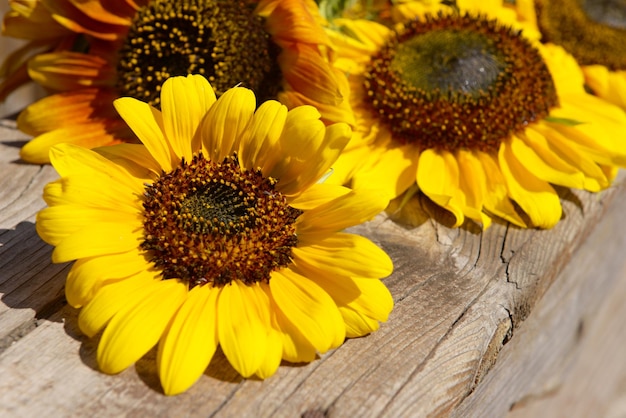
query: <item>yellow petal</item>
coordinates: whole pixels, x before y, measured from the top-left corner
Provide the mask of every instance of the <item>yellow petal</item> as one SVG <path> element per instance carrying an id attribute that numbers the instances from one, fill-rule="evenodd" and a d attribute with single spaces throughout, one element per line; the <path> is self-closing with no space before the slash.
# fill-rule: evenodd
<path id="1" fill-rule="evenodd" d="M 35 137 L 20 149 L 20 158 L 25 161 L 34 164 L 46 164 L 50 162 L 50 154 L 53 147 L 59 144 L 70 144 L 88 149 L 102 146 L 106 146 L 118 144 L 122 142 L 118 134 L 125 130 L 122 121 L 106 121 L 90 123 L 84 123 L 62 127 Z"/>
<path id="2" fill-rule="evenodd" d="M 136 99 L 128 97 L 125 97 L 115 100 L 114 105 L 120 115 L 145 146 L 164 171 L 169 172 L 181 161 L 174 152 L 164 135 L 163 118 L 161 112 L 149 105 Z"/>
<path id="3" fill-rule="evenodd" d="M 220 162 L 227 156 L 231 156 L 239 147 L 239 142 L 252 118 L 256 107 L 256 99 L 254 93 L 246 88 L 236 87 L 228 90 L 220 97 L 210 109 L 202 122 L 200 134 L 204 155 L 211 160 Z"/>
<path id="4" fill-rule="evenodd" d="M 583 189 L 596 192 L 609 186 L 609 182 L 599 165 L 585 152 L 584 147 L 580 147 L 577 143 L 571 141 L 557 131 L 548 127 L 543 124 L 535 124 L 532 129 L 539 132 L 548 140 L 549 146 L 555 150 L 564 160 L 581 171 L 584 176 L 584 180 Z"/>
<path id="5" fill-rule="evenodd" d="M 565 162 L 547 148 L 547 141 L 539 133 L 529 130 L 520 136 L 523 140 L 512 134 L 510 141 L 511 152 L 514 154 L 518 161 L 523 161 L 525 166 L 531 169 L 533 174 L 540 179 L 550 183 L 575 188 L 582 188 L 584 184 L 584 176 L 577 170 Z"/>
<path id="6" fill-rule="evenodd" d="M 93 208 L 69 205 L 57 205 L 59 206 L 48 207 L 40 211 L 37 215 L 37 231 L 44 240 L 52 245 L 59 245 L 62 241 L 76 232 L 84 228 L 100 222 L 121 223 L 126 223 L 134 225 L 141 225 L 142 219 L 141 215 L 137 211 L 131 212 L 122 210 L 116 211 L 115 208 Z"/>
<path id="7" fill-rule="evenodd" d="M 190 75 L 186 77 L 173 77 L 166 80 L 162 87 L 161 96 L 161 106 L 164 131 L 170 143 L 175 154 L 190 162 L 194 152 L 200 149 L 200 137 L 196 136 L 196 141 L 192 141 L 201 121 L 216 100 L 214 90 L 206 79 L 199 75 Z"/>
<path id="8" fill-rule="evenodd" d="M 481 164 L 486 176 L 489 180 L 487 183 L 487 191 L 484 197 L 484 202 L 483 206 L 488 212 L 497 216 L 513 224 L 523 228 L 528 227 L 518 214 L 508 195 L 508 190 L 502 173 L 494 157 L 484 152 L 476 152 L 476 155 Z"/>
<path id="9" fill-rule="evenodd" d="M 337 233 L 323 239 L 316 239 L 308 240 L 306 235 L 298 235 L 298 245 L 292 249 L 294 260 L 307 264 L 319 269 L 325 269 L 340 275 L 352 277 L 354 276 L 368 278 L 381 278 L 390 275 L 393 270 L 393 263 L 386 253 L 367 238 L 357 235 L 345 233 Z"/>
<path id="10" fill-rule="evenodd" d="M 104 284 L 127 278 L 138 274 L 143 271 L 147 271 L 151 266 L 142 254 L 141 255 L 137 248 L 128 252 L 104 256 L 100 256 L 80 259 L 75 262 L 68 274 L 65 286 L 65 293 L 68 303 L 72 306 L 76 308 L 83 306 L 92 300 L 94 296 Z"/>
<path id="11" fill-rule="evenodd" d="M 126 252 L 130 251 L 138 247 L 143 240 L 143 230 L 140 224 L 116 222 L 99 222 L 95 224 L 88 225 L 81 229 L 73 232 L 68 236 L 63 238 L 57 245 L 52 254 L 52 262 L 57 263 L 66 262 L 81 258 Z"/>
<path id="12" fill-rule="evenodd" d="M 375 190 L 354 190 L 349 193 L 339 197 L 325 204 L 304 212 L 297 220 L 297 234 L 325 234 L 339 231 L 351 226 L 370 220 L 384 209 L 388 203 L 388 199 L 383 196 Z"/>
<path id="13" fill-rule="evenodd" d="M 460 183 L 462 191 L 466 199 L 466 204 L 464 210 L 464 215 L 470 218 L 482 223 L 484 229 L 488 228 L 491 223 L 491 218 L 482 211 L 487 190 L 487 177 L 480 162 L 472 152 L 461 150 L 457 152 L 457 159 L 460 175 Z"/>
<path id="14" fill-rule="evenodd" d="M 558 196 L 554 190 L 548 183 L 537 178 L 521 163 L 513 153 L 510 146 L 506 140 L 501 145 L 499 153 L 499 163 L 511 197 L 522 209 L 530 218 L 533 224 L 540 228 L 552 228 L 560 219 L 562 214 L 562 210 Z"/>
<path id="15" fill-rule="evenodd" d="M 138 360 L 158 342 L 168 324 L 186 298 L 188 291 L 185 283 L 174 280 L 153 281 L 146 289 L 143 296 L 115 314 L 104 331 L 97 349 L 97 360 L 101 370 L 109 375 L 119 373 Z"/>
<path id="16" fill-rule="evenodd" d="M 311 106 L 302 106 L 291 110 L 288 114 L 280 140 L 281 152 L 279 161 L 268 175 L 279 179 L 278 190 L 287 195 L 295 195 L 318 181 L 329 169 L 338 157 L 350 139 L 352 129 L 346 124 L 340 123 L 325 127 L 321 121 L 319 112 Z"/>
<path id="17" fill-rule="evenodd" d="M 420 189 L 435 203 L 451 212 L 455 216 L 456 220 L 455 227 L 460 226 L 464 221 L 464 216 L 463 211 L 465 204 L 465 198 L 460 188 L 459 167 L 453 155 L 446 151 L 437 151 L 430 149 L 426 149 L 420 155 L 417 170 L 417 183 Z"/>
<path id="18" fill-rule="evenodd" d="M 289 205 L 295 208 L 303 210 L 310 210 L 327 203 L 330 201 L 346 195 L 351 191 L 349 188 L 341 186 L 322 183 L 315 184 L 293 199 L 289 201 Z"/>
<path id="19" fill-rule="evenodd" d="M 102 286 L 95 294 L 95 295 L 79 313 L 78 322 L 79 327 L 82 332 L 89 337 L 92 337 L 103 329 L 110 320 L 116 313 L 125 309 L 134 302 L 142 299 L 147 293 L 151 285 L 155 280 L 155 275 L 142 270 L 139 274 L 121 280 L 112 282 Z"/>
<path id="20" fill-rule="evenodd" d="M 231 364 L 242 376 L 249 377 L 258 371 L 262 363 L 267 350 L 268 343 L 267 338 L 267 327 L 269 323 L 269 308 L 265 301 L 267 297 L 258 284 L 248 286 L 235 280 L 222 288 L 218 301 L 218 331 L 220 346 Z"/>
<path id="21" fill-rule="evenodd" d="M 281 156 L 277 151 L 279 148 L 278 142 L 280 138 L 288 112 L 286 106 L 274 100 L 268 100 L 261 104 L 252 117 L 248 127 L 243 134 L 239 147 L 238 155 L 241 167 L 245 169 L 255 169 L 260 168 L 263 173 L 269 173 Z"/>
<path id="22" fill-rule="evenodd" d="M 284 269 L 279 271 L 275 271 L 270 281 L 270 287 L 273 299 L 284 316 L 318 352 L 323 353 L 340 345 L 345 337 L 345 327 L 341 316 L 334 302 L 325 291 L 311 280 L 288 269 Z"/>
<path id="23" fill-rule="evenodd" d="M 94 151 L 103 156 L 117 165 L 122 167 L 132 176 L 143 180 L 142 183 L 152 183 L 156 175 L 161 175 L 161 168 L 157 161 L 152 156 L 143 144 L 135 144 L 126 143 L 115 145 L 94 149 Z"/>
<path id="24" fill-rule="evenodd" d="M 218 345 L 217 326 L 217 299 L 220 293 L 220 289 L 208 285 L 193 287 L 160 341 L 157 359 L 159 371 L 159 375 L 165 394 L 174 395 L 184 392 L 200 377 L 207 367 Z"/>
<path id="25" fill-rule="evenodd" d="M 283 345 L 280 332 L 271 327 L 267 327 L 267 350 L 262 362 L 255 375 L 262 379 L 266 379 L 274 374 L 278 368 L 281 362 L 283 351 Z"/>

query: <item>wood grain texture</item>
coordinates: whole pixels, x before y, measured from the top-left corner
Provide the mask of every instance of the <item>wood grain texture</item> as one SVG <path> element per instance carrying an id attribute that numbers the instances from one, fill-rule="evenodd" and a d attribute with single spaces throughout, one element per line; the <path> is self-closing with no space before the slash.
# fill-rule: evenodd
<path id="1" fill-rule="evenodd" d="M 399 225 L 384 214 L 353 230 L 367 236 L 387 250 L 394 260 L 395 272 L 385 281 L 397 303 L 388 322 L 370 336 L 349 340 L 340 348 L 307 365 L 282 365 L 276 375 L 265 381 L 241 379 L 219 352 L 197 384 L 178 397 L 163 397 L 157 380 L 154 351 L 149 353 L 134 366 L 114 377 L 98 373 L 94 359 L 97 340 L 84 338 L 76 327 L 77 312 L 64 302 L 63 287 L 68 266 L 50 264 L 51 247 L 38 240 L 34 224 L 34 214 L 45 205 L 40 196 L 43 185 L 57 177 L 52 168 L 21 164 L 17 153 L 25 137 L 7 120 L 0 127 L 0 323 L 0 416 L 128 416 L 145 416 L 374 417 L 424 416 L 451 415 L 463 410 L 467 415 L 487 411 L 478 394 L 488 390 L 495 369 L 508 367 L 502 356 L 538 306 L 544 301 L 552 284 L 571 261 L 573 254 L 595 228 L 612 201 L 626 196 L 622 180 L 601 195 L 560 190 L 565 210 L 564 219 L 551 231 L 521 230 L 498 222 L 485 232 L 470 223 L 458 229 L 450 229 L 450 216 L 421 196 L 408 204 L 414 215 L 413 226 Z M 504 411 L 528 392 L 528 384 L 509 396 Z M 596 271 L 590 270 L 580 278 L 581 284 L 592 279 Z M 605 286 L 593 291 L 607 291 Z"/>

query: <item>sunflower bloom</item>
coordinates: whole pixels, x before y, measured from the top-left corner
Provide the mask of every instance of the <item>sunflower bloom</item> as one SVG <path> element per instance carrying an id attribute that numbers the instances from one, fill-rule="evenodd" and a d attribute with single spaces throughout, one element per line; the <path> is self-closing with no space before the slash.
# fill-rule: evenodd
<path id="1" fill-rule="evenodd" d="M 542 33 L 542 41 L 556 44 L 561 46 L 575 57 L 581 67 L 587 85 L 597 96 L 617 105 L 626 110 L 626 9 L 624 2 L 603 2 L 563 0 L 542 1 L 538 0 L 517 0 L 513 6 L 519 14 L 520 18 L 534 25 Z"/>
<path id="2" fill-rule="evenodd" d="M 350 127 L 342 123 L 325 126 L 315 108 L 306 105 L 289 110 L 277 101 L 269 100 L 258 107 L 252 90 L 240 87 L 227 90 L 218 100 L 208 80 L 198 75 L 168 79 L 161 90 L 161 111 L 133 98 L 119 98 L 114 106 L 143 143 L 112 146 L 92 150 L 71 144 L 59 144 L 51 149 L 51 160 L 61 178 L 47 185 L 43 194 L 48 206 L 38 214 L 36 228 L 42 239 L 54 246 L 53 262 L 75 261 L 66 281 L 66 297 L 71 306 L 82 307 L 78 321 L 79 328 L 90 337 L 102 332 L 96 358 L 102 371 L 113 374 L 125 369 L 158 343 L 158 370 L 165 394 L 182 393 L 203 374 L 218 345 L 234 368 L 244 377 L 255 375 L 263 379 L 275 373 L 281 361 L 310 363 L 318 354 L 340 346 L 346 337 L 362 336 L 376 330 L 392 311 L 392 296 L 379 279 L 390 274 L 393 266 L 387 254 L 366 238 L 341 231 L 376 216 L 388 202 L 374 194 L 319 182 L 350 138 Z"/>
<path id="3" fill-rule="evenodd" d="M 620 134 L 626 129 L 626 115 L 619 108 L 585 92 L 582 74 L 574 59 L 559 46 L 539 44 L 539 33 L 518 20 L 513 10 L 501 7 L 499 1 L 483 2 L 459 2 L 460 14 L 433 2 L 408 2 L 396 5 L 392 11 L 394 18 L 402 20 L 392 29 L 368 20 L 335 19 L 334 23 L 342 32 L 329 32 L 337 47 L 336 66 L 349 74 L 350 102 L 356 118 L 356 129 L 350 143 L 334 167 L 335 171 L 331 181 L 351 183 L 355 187 L 378 187 L 394 200 L 388 210 L 403 220 L 404 202 L 418 190 L 454 215 L 457 228 L 468 219 L 488 227 L 495 216 L 521 227 L 551 228 L 561 219 L 562 209 L 555 185 L 594 191 L 606 188 L 615 176 L 617 167 L 626 165 L 626 148 Z"/>
<path id="4" fill-rule="evenodd" d="M 36 138 L 23 147 L 20 157 L 30 163 L 47 163 L 49 147 L 67 141 L 89 148 L 137 141 L 136 137 L 119 118 L 111 104 L 116 97 L 133 96 L 158 108 L 160 87 L 166 78 L 200 73 L 210 81 L 219 94 L 236 85 L 252 88 L 260 102 L 274 97 L 289 106 L 314 105 L 327 123 L 351 121 L 351 111 L 343 99 L 343 89 L 347 88 L 347 81 L 330 63 L 330 42 L 323 29 L 317 6 L 312 0 L 262 1 L 198 0 L 170 1 L 165 0 L 104 2 L 100 1 L 37 0 L 11 2 L 12 9 L 4 18 L 4 35 L 24 38 L 37 37 L 38 45 L 32 45 L 6 62 L 0 92 L 4 90 L 7 94 L 26 80 L 25 76 L 49 90 L 51 95 L 27 107 L 18 117 L 18 128 Z M 47 23 L 38 27 L 40 21 Z"/>

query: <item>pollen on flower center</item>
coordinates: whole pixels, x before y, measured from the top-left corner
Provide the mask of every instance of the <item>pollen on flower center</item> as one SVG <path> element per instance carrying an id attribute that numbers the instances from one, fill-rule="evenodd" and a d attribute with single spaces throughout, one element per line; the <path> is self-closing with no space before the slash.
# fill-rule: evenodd
<path id="1" fill-rule="evenodd" d="M 297 243 L 295 231 L 295 221 L 302 212 L 289 206 L 284 196 L 273 188 L 277 182 L 271 178 L 265 178 L 259 170 L 240 170 L 236 156 L 228 157 L 221 163 L 212 162 L 199 155 L 190 163 L 183 162 L 175 171 L 162 174 L 156 182 L 146 188 L 144 203 L 144 241 L 141 246 L 147 253 L 150 260 L 160 270 L 165 279 L 177 279 L 187 281 L 191 287 L 209 283 L 215 286 L 222 286 L 236 280 L 249 284 L 269 281 L 270 273 L 291 263 L 292 249 Z"/>
<path id="2" fill-rule="evenodd" d="M 423 21 L 415 20 L 408 23 L 391 38 L 372 59 L 364 77 L 364 86 L 375 117 L 387 124 L 394 134 L 401 142 L 412 143 L 419 147 L 449 150 L 468 149 L 487 151 L 497 150 L 502 140 L 514 132 L 524 129 L 527 124 L 547 116 L 550 109 L 558 104 L 555 86 L 548 69 L 537 50 L 512 29 L 481 17 L 439 14 L 435 17 L 428 15 Z"/>
<path id="3" fill-rule="evenodd" d="M 544 41 L 560 45 L 573 55 L 580 64 L 585 65 L 600 64 L 614 71 L 626 70 L 626 5 L 623 1 L 613 0 L 552 0 L 538 2 L 537 7 L 538 22 Z"/>
<path id="4" fill-rule="evenodd" d="M 202 74 L 208 79 L 218 95 L 239 83 L 253 90 L 260 99 L 275 97 L 279 90 L 281 73 L 276 58 L 280 49 L 272 42 L 269 34 L 265 31 L 263 19 L 254 13 L 253 9 L 243 1 L 218 0 L 184 0 L 176 1 L 154 0 L 139 9 L 120 50 L 117 68 L 118 78 L 118 88 L 122 94 L 143 100 L 155 106 L 159 105 L 160 86 L 168 77 L 192 74 Z"/>

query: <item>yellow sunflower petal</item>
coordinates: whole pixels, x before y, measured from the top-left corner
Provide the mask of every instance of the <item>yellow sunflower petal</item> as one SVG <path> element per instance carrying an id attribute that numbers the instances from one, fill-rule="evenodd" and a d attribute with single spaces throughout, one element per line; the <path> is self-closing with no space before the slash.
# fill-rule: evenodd
<path id="1" fill-rule="evenodd" d="M 373 167 L 363 169 L 358 177 L 353 180 L 353 188 L 366 188 L 388 193 L 390 200 L 405 192 L 411 185 L 415 183 L 415 175 L 417 168 L 419 156 L 419 152 L 415 147 L 408 145 L 389 148 L 376 159 Z"/>
<path id="2" fill-rule="evenodd" d="M 42 209 L 37 215 L 37 229 L 41 237 L 49 243 L 56 246 L 60 245 L 62 241 L 76 232 L 81 230 L 98 222 L 125 223 L 137 226 L 141 224 L 141 215 L 137 212 L 129 212 L 112 208 L 102 208 L 100 209 L 67 205 L 59 205 Z"/>
<path id="3" fill-rule="evenodd" d="M 258 284 L 248 286 L 235 280 L 231 284 L 223 287 L 219 296 L 217 307 L 219 340 L 221 348 L 231 364 L 242 376 L 248 377 L 254 374 L 259 370 L 268 347 L 267 330 L 269 323 L 269 313 L 267 296 Z"/>
<path id="4" fill-rule="evenodd" d="M 76 125 L 72 125 L 56 129 L 38 136 L 27 143 L 20 150 L 20 157 L 25 161 L 34 164 L 45 164 L 50 163 L 50 151 L 55 145 L 68 143 L 79 146 L 82 148 L 92 148 L 117 144 L 122 142 L 119 134 L 123 134 L 125 127 L 120 121 L 110 120 Z"/>
<path id="5" fill-rule="evenodd" d="M 278 308 L 284 316 L 318 352 L 323 353 L 340 345 L 345 337 L 345 327 L 341 316 L 335 304 L 329 295 L 320 287 L 311 280 L 288 269 L 274 272 L 270 284 L 272 297 Z"/>
<path id="6" fill-rule="evenodd" d="M 50 155 L 52 163 L 56 170 L 62 177 L 75 176 L 85 176 L 91 180 L 95 177 L 99 175 L 110 179 L 117 189 L 118 193 L 142 193 L 144 187 L 141 181 L 131 176 L 128 172 L 97 153 L 79 146 L 68 144 L 61 144 L 51 149 Z"/>
<path id="7" fill-rule="evenodd" d="M 146 103 L 140 101 L 133 98 L 125 97 L 115 100 L 114 105 L 120 115 L 150 152 L 150 153 L 159 164 L 164 171 L 169 172 L 178 164 L 180 160 L 173 151 L 169 143 L 164 136 L 163 118 L 161 112 Z"/>
<path id="8" fill-rule="evenodd" d="M 281 137 L 281 157 L 269 175 L 280 180 L 278 187 L 281 192 L 287 195 L 294 195 L 315 183 L 322 175 L 326 173 L 350 139 L 351 131 L 347 124 L 335 124 L 326 128 L 320 120 L 320 113 L 311 106 L 302 106 L 289 111 Z"/>
<path id="9" fill-rule="evenodd" d="M 159 375 L 165 394 L 174 395 L 184 392 L 200 377 L 207 367 L 218 345 L 217 326 L 217 300 L 221 289 L 206 285 L 193 287 L 160 341 L 157 359 L 159 371 Z"/>
<path id="10" fill-rule="evenodd" d="M 491 218 L 482 211 L 484 204 L 485 196 L 487 193 L 487 177 L 481 163 L 473 153 L 465 150 L 460 150 L 457 154 L 457 159 L 460 175 L 460 184 L 462 191 L 466 198 L 466 205 L 464 209 L 464 215 L 470 218 L 482 223 L 484 229 L 488 228 L 491 223 Z"/>
<path id="11" fill-rule="evenodd" d="M 196 141 L 192 141 L 200 122 L 210 108 L 216 101 L 214 90 L 206 79 L 199 75 L 190 75 L 186 77 L 172 77 L 163 84 L 161 95 L 161 106 L 164 131 L 170 143 L 175 154 L 187 161 L 192 161 L 193 151 L 200 149 L 200 138 L 196 136 Z"/>
<path id="12" fill-rule="evenodd" d="M 139 300 L 146 295 L 151 284 L 155 281 L 154 274 L 150 274 L 144 271 L 131 277 L 110 283 L 103 286 L 96 292 L 94 296 L 84 308 L 80 311 L 78 319 L 78 324 L 81 331 L 87 336 L 92 337 L 103 329 L 113 316 L 118 312 L 123 310 L 134 301 Z"/>
<path id="13" fill-rule="evenodd" d="M 311 239 L 305 234 L 298 234 L 298 245 L 292 249 L 294 260 L 318 268 L 331 270 L 337 274 L 351 277 L 380 278 L 390 275 L 393 269 L 393 264 L 387 253 L 381 249 L 368 239 L 359 235 L 344 233 L 337 233 L 323 239 Z"/>
<path id="14" fill-rule="evenodd" d="M 599 65 L 591 65 L 582 67 L 586 82 L 595 94 L 604 99 L 626 110 L 626 71 L 609 71 L 605 66 Z"/>
<path id="15" fill-rule="evenodd" d="M 254 93 L 247 88 L 235 87 L 225 92 L 209 110 L 200 128 L 200 136 L 204 153 L 210 160 L 221 162 L 225 157 L 230 155 L 239 148 L 239 142 L 252 118 L 256 107 L 256 101 Z"/>
<path id="16" fill-rule="evenodd" d="M 386 321 L 393 307 L 393 299 L 389 291 L 382 281 L 368 278 L 359 278 L 340 276 L 326 269 L 313 267 L 302 263 L 296 260 L 294 264 L 298 273 L 311 278 L 329 294 L 336 304 L 345 322 L 347 337 L 359 337 L 378 329 L 379 323 Z"/>
<path id="17" fill-rule="evenodd" d="M 140 272 L 148 270 L 151 266 L 142 254 L 139 253 L 138 249 L 134 249 L 128 252 L 88 258 L 83 258 L 76 261 L 68 274 L 65 286 L 65 293 L 68 303 L 73 307 L 78 308 L 85 305 L 90 302 L 98 291 L 104 284 L 124 279 L 139 274 Z"/>
<path id="18" fill-rule="evenodd" d="M 154 179 L 155 175 L 161 175 L 161 168 L 157 161 L 152 156 L 143 144 L 135 144 L 123 143 L 125 144 L 113 145 L 94 149 L 94 151 L 123 168 L 132 176 L 143 180 L 147 183 L 151 183 Z"/>
<path id="19" fill-rule="evenodd" d="M 298 228 L 297 230 L 299 234 L 325 234 L 342 230 L 351 226 L 370 220 L 384 209 L 388 204 L 388 198 L 384 197 L 376 190 L 370 190 L 361 189 L 354 190 L 325 204 L 304 212 L 298 219 Z"/>
<path id="20" fill-rule="evenodd" d="M 266 379 L 274 374 L 280 365 L 283 352 L 283 345 L 280 332 L 271 327 L 267 327 L 267 350 L 259 368 L 255 375 L 262 379 Z"/>
<path id="21" fill-rule="evenodd" d="M 143 297 L 136 299 L 123 310 L 117 312 L 110 321 L 102 335 L 97 351 L 97 359 L 100 369 L 104 372 L 110 374 L 119 373 L 138 360 L 158 342 L 168 324 L 186 298 L 188 292 L 186 284 L 173 280 L 164 280 L 151 283 L 145 290 Z"/>
<path id="22" fill-rule="evenodd" d="M 487 191 L 484 197 L 484 207 L 488 212 L 497 216 L 513 224 L 523 228 L 527 226 L 514 207 L 508 196 L 508 190 L 502 173 L 495 157 L 483 152 L 477 152 L 476 155 L 481 164 L 486 176 L 489 180 L 487 183 Z"/>
<path id="23" fill-rule="evenodd" d="M 575 188 L 583 188 L 584 182 L 584 177 L 582 173 L 562 160 L 555 154 L 551 152 L 547 146 L 547 141 L 539 134 L 530 130 L 518 136 L 513 134 L 509 142 L 512 153 L 514 154 L 518 161 L 523 161 L 527 167 L 532 167 L 532 173 L 538 178 L 549 183 Z"/>
<path id="24" fill-rule="evenodd" d="M 512 151 L 510 146 L 506 140 L 501 145 L 499 153 L 499 163 L 511 197 L 522 209 L 530 218 L 534 225 L 541 228 L 551 228 L 560 220 L 562 213 L 562 209 L 558 196 L 552 187 L 546 182 L 535 177 L 517 158 Z"/>
<path id="25" fill-rule="evenodd" d="M 431 149 L 426 149 L 420 155 L 417 170 L 417 183 L 420 189 L 426 195 L 437 204 L 451 212 L 456 217 L 456 222 L 454 226 L 457 227 L 464 222 L 464 216 L 463 211 L 465 204 L 465 198 L 460 188 L 459 168 L 455 158 L 452 154 L 446 151 L 437 152 Z"/>
<path id="26" fill-rule="evenodd" d="M 590 191 L 597 192 L 609 186 L 609 181 L 598 164 L 578 144 L 574 143 L 554 129 L 547 128 L 544 124 L 536 124 L 532 129 L 538 131 L 548 139 L 550 145 L 561 157 L 572 165 L 579 169 L 584 176 L 584 183 L 583 188 Z"/>
<path id="27" fill-rule="evenodd" d="M 263 173 L 270 173 L 272 169 L 279 159 L 280 155 L 276 151 L 278 147 L 278 142 L 280 138 L 288 112 L 286 106 L 274 100 L 268 100 L 261 104 L 254 114 L 247 129 L 244 133 L 240 143 L 238 155 L 241 166 L 246 169 L 253 169 L 260 168 Z"/>
<path id="28" fill-rule="evenodd" d="M 68 236 L 63 238 L 57 245 L 52 254 L 52 259 L 54 263 L 59 263 L 71 261 L 80 258 L 119 253 L 126 252 L 138 247 L 143 240 L 143 231 L 140 223 L 106 222 L 98 222 L 73 232 Z"/>
<path id="29" fill-rule="evenodd" d="M 318 183 L 310 187 L 305 191 L 293 199 L 289 201 L 289 205 L 300 210 L 310 210 L 327 203 L 332 200 L 342 197 L 350 193 L 350 189 L 342 186 L 322 183 Z"/>

